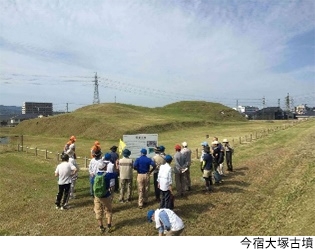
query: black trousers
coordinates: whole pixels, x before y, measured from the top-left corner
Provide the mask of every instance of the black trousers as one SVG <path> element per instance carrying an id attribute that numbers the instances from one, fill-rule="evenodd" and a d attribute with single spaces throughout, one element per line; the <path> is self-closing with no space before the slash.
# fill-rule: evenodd
<path id="1" fill-rule="evenodd" d="M 62 205 L 63 206 L 68 203 L 70 190 L 71 184 L 70 182 L 69 184 L 67 184 L 59 185 L 59 190 L 57 195 L 55 204 L 58 206 Z"/>
<path id="2" fill-rule="evenodd" d="M 232 160 L 232 152 L 230 151 L 226 151 L 226 159 L 227 169 L 231 171 L 233 171 Z"/>
<path id="3" fill-rule="evenodd" d="M 158 177 L 158 173 L 153 172 L 155 173 L 153 174 L 154 184 L 154 190 L 156 199 L 160 199 L 160 192 L 161 192 L 159 188 L 158 187 L 158 183 L 157 179 Z"/>
<path id="4" fill-rule="evenodd" d="M 169 190 L 165 191 L 160 190 L 161 194 L 160 210 L 162 208 L 174 209 L 173 196 Z"/>

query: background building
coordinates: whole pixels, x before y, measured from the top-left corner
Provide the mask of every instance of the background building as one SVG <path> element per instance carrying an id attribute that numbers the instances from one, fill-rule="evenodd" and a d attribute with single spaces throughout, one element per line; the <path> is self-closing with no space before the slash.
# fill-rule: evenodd
<path id="1" fill-rule="evenodd" d="M 53 105 L 52 103 L 48 103 L 30 102 L 24 102 L 22 108 L 22 114 L 34 114 L 46 116 L 52 116 L 53 114 Z"/>

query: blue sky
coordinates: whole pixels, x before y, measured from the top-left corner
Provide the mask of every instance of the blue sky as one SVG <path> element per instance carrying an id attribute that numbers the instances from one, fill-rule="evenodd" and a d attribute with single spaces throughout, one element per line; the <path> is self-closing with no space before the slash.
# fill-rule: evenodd
<path id="1" fill-rule="evenodd" d="M 279 99 L 281 107 L 285 107 L 285 97 L 289 94 L 292 105 L 307 104 L 315 107 L 315 0 L 280 0 L 276 1 L 244 0 L 199 0 L 191 1 L 153 0 L 143 1 L 125 0 L 91 1 L 73 0 L 12 1 L 1 0 L 0 5 L 0 105 L 21 106 L 25 101 L 44 102 L 52 102 L 55 110 L 65 110 L 67 104 L 70 111 L 94 103 L 94 76 L 97 71 L 99 99 L 102 104 L 116 102 L 149 107 L 159 107 L 182 100 L 200 100 L 221 103 L 233 108 L 238 104 L 262 107 L 264 97 L 266 106 L 277 106 Z"/>

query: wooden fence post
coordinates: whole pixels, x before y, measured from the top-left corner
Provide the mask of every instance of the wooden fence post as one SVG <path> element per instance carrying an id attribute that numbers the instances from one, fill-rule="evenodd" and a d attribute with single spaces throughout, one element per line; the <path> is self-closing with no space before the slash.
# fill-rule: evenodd
<path id="1" fill-rule="evenodd" d="M 198 147 L 196 150 L 196 159 L 198 159 L 199 158 L 198 153 Z"/>
<path id="2" fill-rule="evenodd" d="M 19 153 L 20 149 L 20 144 L 18 144 L 17 152 L 18 151 Z"/>
<path id="3" fill-rule="evenodd" d="M 59 162 L 59 153 L 57 153 L 57 158 L 56 159 L 58 164 Z"/>
<path id="4" fill-rule="evenodd" d="M 45 149 L 45 159 L 48 159 L 47 154 L 47 152 L 48 154 L 47 149 Z"/>
<path id="5" fill-rule="evenodd" d="M 35 156 L 37 156 L 37 147 L 35 147 Z"/>
<path id="6" fill-rule="evenodd" d="M 84 160 L 85 158 L 85 168 L 88 168 L 87 161 L 87 157 L 85 155 Z"/>

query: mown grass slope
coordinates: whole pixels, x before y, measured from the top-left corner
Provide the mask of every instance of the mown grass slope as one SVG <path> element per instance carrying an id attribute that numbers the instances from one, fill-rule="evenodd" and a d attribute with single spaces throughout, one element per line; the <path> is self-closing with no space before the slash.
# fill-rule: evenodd
<path id="1" fill-rule="evenodd" d="M 15 134 L 19 131 L 24 134 L 24 145 L 60 151 L 70 134 L 76 134 L 78 139 L 76 143 L 79 156 L 88 155 L 94 138 L 100 138 L 101 133 L 90 134 L 79 126 L 74 126 L 64 134 L 59 132 L 60 120 L 71 127 L 71 121 L 78 119 L 93 121 L 95 126 L 107 125 L 105 117 L 100 118 L 95 115 L 103 107 L 103 112 L 115 112 L 112 118 L 113 128 L 120 130 L 116 137 L 112 135 L 101 142 L 103 153 L 126 132 L 149 128 L 148 133 L 155 133 L 151 129 L 161 126 L 159 134 L 159 144 L 166 146 L 166 153 L 174 155 L 174 144 L 186 141 L 193 152 L 193 161 L 191 169 L 192 189 L 185 198 L 175 198 L 175 210 L 183 219 L 186 226 L 185 235 L 219 236 L 224 235 L 230 236 L 241 235 L 249 236 L 266 235 L 292 235 L 297 236 L 314 235 L 315 229 L 314 201 L 315 185 L 315 119 L 302 122 L 284 121 L 250 121 L 244 122 L 243 118 L 236 115 L 227 121 L 217 114 L 222 112 L 220 104 L 217 111 L 210 104 L 208 118 L 203 120 L 203 112 L 198 104 L 189 106 L 178 103 L 161 108 L 151 109 L 118 104 L 88 106 L 70 114 L 52 117 L 32 123 L 23 123 L 9 133 Z M 0 151 L 0 194 L 1 198 L 0 211 L 0 235 L 64 235 L 93 236 L 100 235 L 93 211 L 93 200 L 89 194 L 89 180 L 88 173 L 82 163 L 77 186 L 77 198 L 70 202 L 71 209 L 64 211 L 55 211 L 54 202 L 58 187 L 53 173 L 57 163 L 55 158 L 44 159 L 43 155 L 35 156 L 33 152 L 18 152 L 10 149 Z M 234 162 L 234 171 L 226 176 L 222 185 L 215 185 L 212 193 L 206 195 L 197 156 L 201 143 L 209 133 L 210 143 L 212 136 L 218 136 L 221 141 L 224 137 L 230 140 L 235 149 Z M 115 194 L 113 206 L 114 210 L 113 221 L 114 230 L 110 235 L 119 236 L 130 236 L 157 235 L 156 229 L 146 221 L 146 213 L 148 209 L 154 209 L 159 206 L 154 200 L 152 179 L 148 206 L 141 210 L 137 206 L 137 192 L 134 178 L 133 202 L 122 204 L 118 202 L 118 194 Z M 109 107 L 119 108 L 124 111 L 134 112 L 132 117 L 128 119 L 128 126 L 122 121 L 125 116 L 112 110 L 108 111 Z M 253 136 L 253 140 L 239 143 L 238 138 L 257 132 L 261 132 L 259 137 Z M 170 119 L 177 116 L 181 119 L 178 126 L 176 119 Z M 145 118 L 141 125 L 137 116 Z M 44 123 L 52 124 L 56 132 Z M 173 124 L 173 128 L 164 124 Z M 148 119 L 152 113 L 153 120 Z"/>

